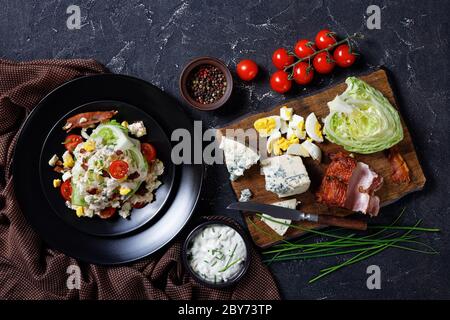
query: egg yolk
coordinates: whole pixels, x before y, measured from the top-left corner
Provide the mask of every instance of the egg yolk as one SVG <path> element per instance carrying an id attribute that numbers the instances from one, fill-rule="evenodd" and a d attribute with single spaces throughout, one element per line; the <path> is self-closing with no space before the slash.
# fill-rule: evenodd
<path id="1" fill-rule="evenodd" d="M 315 130 L 314 130 L 316 135 L 321 138 L 322 138 L 321 126 L 319 122 L 318 121 L 315 125 Z"/>
<path id="2" fill-rule="evenodd" d="M 275 119 L 271 118 L 262 118 L 257 120 L 256 120 L 254 124 L 254 127 L 259 133 L 268 134 L 273 131 L 276 127 L 276 123 Z"/>

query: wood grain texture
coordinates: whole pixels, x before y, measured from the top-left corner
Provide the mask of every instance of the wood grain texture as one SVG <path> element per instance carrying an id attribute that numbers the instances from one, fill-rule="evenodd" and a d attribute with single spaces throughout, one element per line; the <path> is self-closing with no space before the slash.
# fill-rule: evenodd
<path id="1" fill-rule="evenodd" d="M 409 193 L 422 189 L 426 180 L 418 160 L 410 134 L 402 118 L 402 122 L 404 133 L 404 139 L 398 144 L 398 148 L 410 169 L 411 182 L 407 184 L 394 184 L 391 179 L 391 168 L 385 152 L 380 152 L 368 155 L 355 154 L 356 159 L 365 163 L 384 178 L 384 183 L 381 189 L 376 193 L 380 198 L 382 206 L 388 205 Z M 226 129 L 248 129 L 253 127 L 254 121 L 262 117 L 274 115 L 279 115 L 279 108 L 284 105 L 294 108 L 294 112 L 305 118 L 310 112 L 314 112 L 319 119 L 324 118 L 329 112 L 327 103 L 346 89 L 346 84 L 343 82 L 313 95 L 289 101 L 267 112 L 247 116 L 219 129 L 219 135 L 224 134 Z M 305 165 L 311 180 L 311 185 L 308 191 L 294 197 L 302 203 L 297 208 L 307 213 L 328 214 L 339 216 L 346 216 L 354 213 L 346 209 L 330 208 L 316 202 L 314 195 L 320 185 L 324 171 L 330 161 L 328 155 L 336 152 L 343 151 L 344 148 L 326 141 L 318 146 L 322 149 L 323 157 L 321 164 L 309 158 L 303 159 Z M 277 195 L 265 190 L 265 183 L 264 176 L 260 174 L 259 165 L 255 165 L 245 172 L 244 176 L 230 183 L 238 199 L 242 190 L 248 188 L 254 193 L 252 200 L 263 203 L 270 203 L 293 198 L 289 197 L 280 199 Z M 273 230 L 251 213 L 244 213 L 245 220 L 248 226 L 249 231 L 256 245 L 266 248 L 282 240 Z M 394 107 L 398 107 L 385 71 L 381 69 L 359 77 L 370 85 L 382 92 Z M 291 239 L 304 234 L 303 230 L 290 227 L 283 239 Z M 316 224 L 304 222 L 294 222 L 299 228 L 306 229 L 320 226 Z"/>

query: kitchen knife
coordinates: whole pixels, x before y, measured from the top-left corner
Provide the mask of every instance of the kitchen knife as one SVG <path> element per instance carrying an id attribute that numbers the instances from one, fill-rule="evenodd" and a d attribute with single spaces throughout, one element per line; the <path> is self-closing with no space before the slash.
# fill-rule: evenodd
<path id="1" fill-rule="evenodd" d="M 276 218 L 288 219 L 296 221 L 307 221 L 317 223 L 323 225 L 342 227 L 342 228 L 358 230 L 367 230 L 367 225 L 366 221 L 338 217 L 330 215 L 321 215 L 304 213 L 298 210 L 273 205 L 257 203 L 252 201 L 247 202 L 238 202 L 232 203 L 226 208 L 229 209 L 240 210 L 244 211 L 264 213 L 273 217 Z"/>

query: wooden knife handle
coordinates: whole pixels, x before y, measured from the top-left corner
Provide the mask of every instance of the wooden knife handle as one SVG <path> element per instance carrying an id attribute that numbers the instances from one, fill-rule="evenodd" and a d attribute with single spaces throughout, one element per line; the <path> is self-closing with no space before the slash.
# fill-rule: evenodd
<path id="1" fill-rule="evenodd" d="M 357 230 L 363 230 L 363 231 L 367 229 L 367 224 L 365 221 L 353 219 L 344 218 L 328 215 L 319 215 L 318 222 L 319 224 L 333 226 L 341 227 L 343 228 Z"/>

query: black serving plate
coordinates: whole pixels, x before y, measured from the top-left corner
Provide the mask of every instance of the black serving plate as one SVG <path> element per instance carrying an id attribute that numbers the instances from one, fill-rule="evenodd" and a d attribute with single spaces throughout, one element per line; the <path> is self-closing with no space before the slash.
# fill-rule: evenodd
<path id="1" fill-rule="evenodd" d="M 53 91 L 43 99 L 28 117 L 21 131 L 15 150 L 13 169 L 16 196 L 23 213 L 34 228 L 50 246 L 83 261 L 100 264 L 119 264 L 143 258 L 161 248 L 179 233 L 190 217 L 198 201 L 203 177 L 203 169 L 201 165 L 182 164 L 175 166 L 171 160 L 171 148 L 176 142 L 170 142 L 172 131 L 178 128 L 185 128 L 192 132 L 192 122 L 170 97 L 154 86 L 140 79 L 121 75 L 105 74 L 79 78 L 66 83 Z M 48 165 L 48 161 L 53 154 L 61 155 L 65 149 L 62 144 L 67 134 L 62 129 L 66 119 L 72 115 L 82 112 L 100 110 L 119 110 L 114 119 L 130 121 L 143 120 L 149 134 L 139 139 L 143 142 L 150 142 L 156 147 L 159 159 L 163 161 L 165 169 L 160 179 L 163 183 L 155 192 L 155 201 L 143 208 L 132 210 L 130 219 L 118 217 L 106 221 L 98 218 L 77 218 L 73 211 L 66 208 L 58 190 L 53 188 L 52 179 L 59 177 Z"/>

